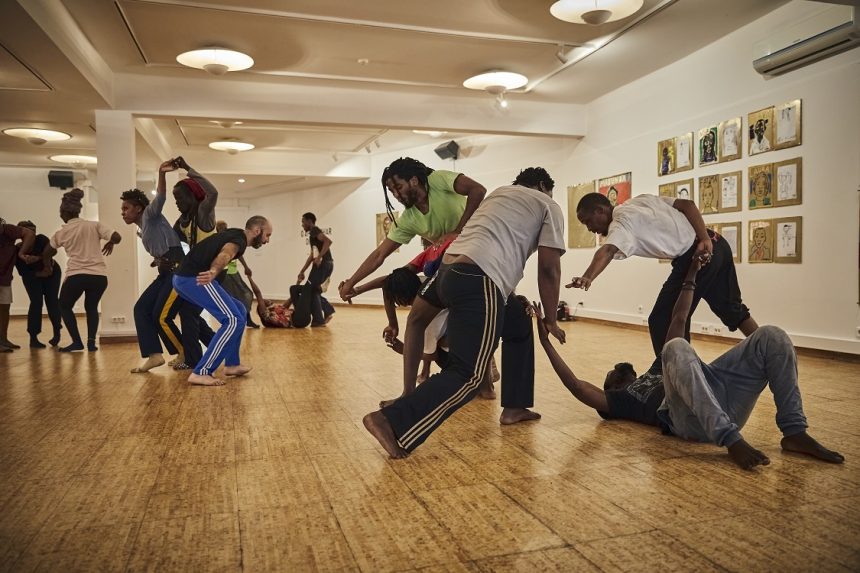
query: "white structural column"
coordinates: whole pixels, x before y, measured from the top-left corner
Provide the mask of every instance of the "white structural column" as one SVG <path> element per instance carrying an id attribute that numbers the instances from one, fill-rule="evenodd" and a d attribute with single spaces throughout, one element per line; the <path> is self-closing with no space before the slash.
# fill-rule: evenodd
<path id="1" fill-rule="evenodd" d="M 133 307 L 138 295 L 138 275 L 136 226 L 126 226 L 121 217 L 120 193 L 136 185 L 135 143 L 135 131 L 131 113 L 126 111 L 96 110 L 98 172 L 96 184 L 99 198 L 98 211 L 100 220 L 121 234 L 122 242 L 114 247 L 113 253 L 107 259 L 109 285 L 101 301 L 100 338 L 135 336 Z"/>

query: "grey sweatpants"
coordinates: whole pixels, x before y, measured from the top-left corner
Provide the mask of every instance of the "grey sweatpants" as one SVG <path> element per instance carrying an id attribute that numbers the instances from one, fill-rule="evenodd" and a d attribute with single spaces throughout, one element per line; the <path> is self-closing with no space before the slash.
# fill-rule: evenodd
<path id="1" fill-rule="evenodd" d="M 776 423 L 785 437 L 805 431 L 808 426 L 803 410 L 798 384 L 796 355 L 790 339 L 782 329 L 772 326 L 763 326 L 737 345 L 709 364 L 703 363 L 689 343 L 682 338 L 675 338 L 665 345 L 662 354 L 665 398 L 658 414 L 667 421 L 674 435 L 695 441 L 710 442 L 727 447 L 741 439 L 740 430 L 747 421 L 760 394 L 769 385 L 776 405 Z"/>

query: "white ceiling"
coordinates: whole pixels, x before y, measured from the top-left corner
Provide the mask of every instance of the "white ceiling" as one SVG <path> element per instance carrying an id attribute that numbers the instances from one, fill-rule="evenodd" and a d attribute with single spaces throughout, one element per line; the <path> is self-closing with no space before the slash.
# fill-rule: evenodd
<path id="1" fill-rule="evenodd" d="M 189 156 L 215 174 L 229 195 L 242 198 L 336 182 L 348 185 L 361 180 L 360 170 L 332 175 L 327 168 L 307 167 L 435 142 L 426 136 L 412 134 L 411 128 L 447 130 L 446 139 L 477 133 L 579 137 L 585 134 L 584 103 L 677 60 L 783 4 L 787 0 L 646 0 L 642 11 L 626 19 L 596 27 L 559 22 L 548 14 L 552 0 L 289 0 L 7 0 L 0 3 L 0 128 L 27 126 L 55 129 L 72 134 L 72 140 L 37 147 L 0 134 L 0 165 L 46 166 L 51 153 L 95 153 L 95 109 L 127 109 L 138 118 L 138 162 L 140 170 L 154 169 L 163 154 Z M 177 53 L 214 45 L 241 50 L 255 58 L 255 67 L 218 78 L 176 64 Z M 503 112 L 493 107 L 492 96 L 463 89 L 464 78 L 492 69 L 505 69 L 528 75 L 530 84 L 508 96 L 512 108 Z M 234 158 L 208 149 L 209 141 L 231 137 L 253 143 L 258 149 Z M 229 128 L 215 123 L 222 120 L 242 121 Z"/>

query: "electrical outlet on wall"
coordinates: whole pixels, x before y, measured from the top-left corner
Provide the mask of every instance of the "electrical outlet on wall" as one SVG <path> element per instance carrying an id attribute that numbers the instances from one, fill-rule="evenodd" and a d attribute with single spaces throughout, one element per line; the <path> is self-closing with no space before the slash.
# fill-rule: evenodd
<path id="1" fill-rule="evenodd" d="M 713 332 L 716 334 L 721 334 L 722 332 L 722 327 L 720 326 L 716 326 L 716 324 L 713 328 Z"/>
<path id="2" fill-rule="evenodd" d="M 704 325 L 703 323 L 700 328 L 702 333 L 708 333 L 710 332 L 710 328 L 709 325 Z"/>

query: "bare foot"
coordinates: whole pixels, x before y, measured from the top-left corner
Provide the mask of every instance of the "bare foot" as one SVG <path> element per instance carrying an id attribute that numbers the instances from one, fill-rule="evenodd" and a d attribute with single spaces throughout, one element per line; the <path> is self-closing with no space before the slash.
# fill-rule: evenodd
<path id="1" fill-rule="evenodd" d="M 537 420 L 541 418 L 540 414 L 529 410 L 525 408 L 503 408 L 503 411 L 500 417 L 500 423 L 503 425 L 508 425 L 520 422 L 527 421 Z"/>
<path id="2" fill-rule="evenodd" d="M 764 453 L 754 448 L 741 438 L 738 442 L 728 447 L 728 452 L 730 457 L 737 465 L 746 470 L 752 470 L 755 466 L 762 465 L 769 465 L 770 461 Z"/>
<path id="3" fill-rule="evenodd" d="M 482 384 L 479 390 L 478 396 L 480 399 L 491 400 L 495 400 L 497 396 L 492 384 L 486 386 Z"/>
<path id="4" fill-rule="evenodd" d="M 393 459 L 400 459 L 408 456 L 408 452 L 401 447 L 397 442 L 393 431 L 387 419 L 379 410 L 368 414 L 363 418 L 363 423 L 365 427 L 377 440 L 380 444 Z"/>
<path id="5" fill-rule="evenodd" d="M 145 362 L 140 366 L 132 369 L 130 373 L 145 373 L 152 369 L 157 367 L 163 365 L 165 362 L 161 354 L 154 354 L 149 356 Z"/>
<path id="6" fill-rule="evenodd" d="M 783 450 L 809 455 L 829 463 L 843 463 L 845 458 L 837 452 L 825 448 L 808 434 L 805 431 L 800 433 L 784 437 L 781 441 L 781 445 Z"/>
<path id="7" fill-rule="evenodd" d="M 193 373 L 189 375 L 188 381 L 193 385 L 214 386 L 221 386 L 225 383 L 222 379 L 215 378 L 209 375 L 200 375 Z"/>
<path id="8" fill-rule="evenodd" d="M 228 376 L 242 376 L 246 374 L 252 370 L 252 367 L 246 366 L 240 364 L 240 365 L 225 367 L 224 370 L 224 374 Z"/>
<path id="9" fill-rule="evenodd" d="M 494 358 L 490 362 L 491 374 L 491 379 L 493 383 L 494 383 L 500 380 L 500 374 L 498 369 Z"/>

